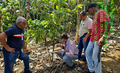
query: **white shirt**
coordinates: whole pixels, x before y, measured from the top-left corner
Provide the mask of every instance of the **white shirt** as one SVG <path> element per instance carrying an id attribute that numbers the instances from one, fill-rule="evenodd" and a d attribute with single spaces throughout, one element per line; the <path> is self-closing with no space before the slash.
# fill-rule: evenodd
<path id="1" fill-rule="evenodd" d="M 80 37 L 86 33 L 89 32 L 89 29 L 92 29 L 93 20 L 91 18 L 87 17 L 83 22 L 82 20 L 80 24 L 79 35 Z"/>

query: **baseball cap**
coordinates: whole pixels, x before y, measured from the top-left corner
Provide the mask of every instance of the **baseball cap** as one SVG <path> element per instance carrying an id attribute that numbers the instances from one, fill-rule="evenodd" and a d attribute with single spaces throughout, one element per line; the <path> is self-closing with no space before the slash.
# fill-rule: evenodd
<path id="1" fill-rule="evenodd" d="M 88 12 L 88 9 L 94 7 L 96 7 L 96 4 L 94 3 L 92 3 L 88 5 L 86 12 Z"/>

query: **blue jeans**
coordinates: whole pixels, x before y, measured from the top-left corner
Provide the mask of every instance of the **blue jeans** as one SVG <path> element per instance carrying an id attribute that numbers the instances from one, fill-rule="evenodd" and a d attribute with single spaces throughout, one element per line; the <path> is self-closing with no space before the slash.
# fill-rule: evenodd
<path id="1" fill-rule="evenodd" d="M 84 47 L 84 52 L 85 52 L 90 39 L 90 36 L 88 37 L 86 42 L 83 42 L 83 38 L 87 35 L 85 33 L 84 35 L 80 37 L 78 45 L 78 59 L 82 58 L 81 57 L 82 51 Z M 86 61 L 86 58 L 84 54 L 83 59 L 83 61 Z"/>
<path id="2" fill-rule="evenodd" d="M 59 54 L 57 54 L 62 60 L 63 58 L 63 60 L 67 65 L 71 67 L 72 65 L 73 67 L 73 63 L 72 60 L 74 60 L 78 58 L 78 55 L 73 55 L 73 57 L 63 56 Z M 63 52 L 65 51 L 60 51 Z"/>
<path id="3" fill-rule="evenodd" d="M 3 47 L 4 60 L 5 68 L 4 73 L 13 73 L 13 71 L 12 70 L 15 62 L 18 57 L 18 53 L 19 55 L 19 59 L 24 61 L 24 65 L 25 67 L 24 71 L 28 71 L 29 69 L 29 56 L 27 55 L 24 56 L 24 52 L 22 50 L 20 51 L 15 51 L 13 54 L 9 52 L 4 48 Z"/>
<path id="4" fill-rule="evenodd" d="M 99 42 L 89 42 L 86 52 L 86 57 L 88 68 L 90 72 L 94 72 L 95 70 L 95 73 L 102 73 L 102 68 L 101 59 L 101 55 L 100 58 L 100 62 L 98 62 L 98 59 L 99 47 L 101 47 L 96 44 Z"/>

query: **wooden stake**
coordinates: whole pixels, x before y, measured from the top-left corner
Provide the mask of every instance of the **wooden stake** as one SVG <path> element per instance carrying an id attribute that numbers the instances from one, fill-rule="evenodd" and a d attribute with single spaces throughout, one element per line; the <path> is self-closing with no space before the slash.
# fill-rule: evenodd
<path id="1" fill-rule="evenodd" d="M 75 43 L 78 44 L 79 39 L 78 35 L 78 33 L 80 26 L 80 20 L 79 16 L 80 10 L 79 12 L 80 8 L 78 8 L 77 11 L 77 25 L 76 32 L 76 36 L 75 40 L 76 38 Z M 77 0 L 77 4 L 80 4 L 81 0 Z"/>

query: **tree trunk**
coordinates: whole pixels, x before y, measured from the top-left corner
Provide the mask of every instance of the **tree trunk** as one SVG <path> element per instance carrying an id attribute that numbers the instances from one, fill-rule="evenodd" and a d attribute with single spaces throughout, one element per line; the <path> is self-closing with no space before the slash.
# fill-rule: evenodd
<path id="1" fill-rule="evenodd" d="M 119 26 L 120 19 L 118 14 L 118 24 Z"/>
<path id="2" fill-rule="evenodd" d="M 19 15 L 22 16 L 23 16 L 23 14 L 22 11 L 23 13 L 22 8 L 22 0 L 19 0 Z"/>
<path id="3" fill-rule="evenodd" d="M 26 9 L 25 9 L 27 13 L 26 20 L 28 21 L 30 18 L 30 13 L 29 15 L 30 7 L 30 0 L 27 0 L 27 5 Z"/>
<path id="4" fill-rule="evenodd" d="M 3 31 L 2 20 L 0 20 L 0 33 L 4 32 Z"/>
<path id="5" fill-rule="evenodd" d="M 85 7 L 85 3 L 84 6 L 84 12 L 86 8 Z"/>
<path id="6" fill-rule="evenodd" d="M 80 20 L 79 16 L 80 10 L 79 12 L 80 8 L 78 8 L 77 11 L 77 23 L 76 34 L 76 38 L 75 42 L 77 45 L 79 40 L 78 33 L 80 26 Z M 77 0 L 77 4 L 80 4 L 81 0 Z"/>
<path id="7" fill-rule="evenodd" d="M 38 9 L 37 11 L 37 20 L 38 18 Z"/>
<path id="8" fill-rule="evenodd" d="M 30 0 L 27 0 L 27 6 L 25 10 L 27 11 L 26 21 L 27 19 L 27 22 L 30 18 L 30 13 L 29 15 L 30 7 Z M 27 28 L 26 32 L 28 33 L 27 29 L 28 31 L 28 25 L 26 26 Z M 26 43 L 26 49 L 27 47 L 27 41 Z"/>
<path id="9" fill-rule="evenodd" d="M 53 42 L 53 52 L 55 47 L 54 39 Z M 54 54 L 52 52 L 52 63 L 53 61 Z"/>
<path id="10" fill-rule="evenodd" d="M 120 20 L 119 18 L 118 25 L 120 24 Z"/>

